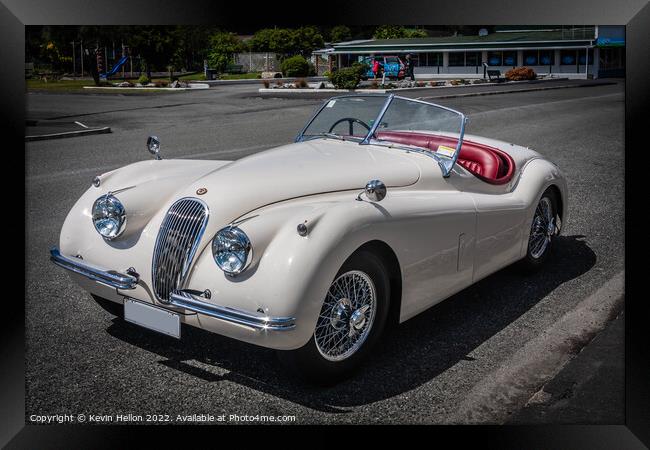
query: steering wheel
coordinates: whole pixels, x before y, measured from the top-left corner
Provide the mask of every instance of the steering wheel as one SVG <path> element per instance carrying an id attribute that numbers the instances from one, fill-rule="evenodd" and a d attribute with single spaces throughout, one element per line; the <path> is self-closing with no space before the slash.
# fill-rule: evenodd
<path id="1" fill-rule="evenodd" d="M 360 119 L 350 117 L 346 117 L 338 120 L 331 126 L 328 132 L 331 133 L 333 130 L 339 123 L 347 121 L 349 124 L 349 135 L 353 136 L 353 125 L 354 123 L 358 123 L 369 131 L 370 131 L 371 127 Z"/>

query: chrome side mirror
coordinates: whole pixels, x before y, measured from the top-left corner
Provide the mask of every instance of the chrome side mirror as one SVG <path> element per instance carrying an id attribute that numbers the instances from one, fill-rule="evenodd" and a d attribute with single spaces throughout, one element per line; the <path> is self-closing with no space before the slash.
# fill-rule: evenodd
<path id="1" fill-rule="evenodd" d="M 157 160 L 161 160 L 162 159 L 159 153 L 160 151 L 160 142 L 157 136 L 149 136 L 147 140 L 147 148 L 149 152 L 153 155 L 154 155 Z"/>
<path id="2" fill-rule="evenodd" d="M 374 202 L 379 202 L 385 198 L 387 191 L 385 184 L 380 180 L 372 180 L 368 181 L 364 189 L 364 193 L 368 199 Z"/>

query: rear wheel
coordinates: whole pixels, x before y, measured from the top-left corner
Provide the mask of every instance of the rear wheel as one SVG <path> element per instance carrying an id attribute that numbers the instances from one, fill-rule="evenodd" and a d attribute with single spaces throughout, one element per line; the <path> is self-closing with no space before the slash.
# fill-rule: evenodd
<path id="1" fill-rule="evenodd" d="M 526 255 L 522 262 L 524 269 L 528 271 L 535 271 L 540 267 L 548 257 L 552 247 L 553 242 L 557 233 L 557 199 L 553 190 L 547 189 L 543 194 L 539 201 L 535 211 L 531 225 L 530 233 Z"/>
<path id="2" fill-rule="evenodd" d="M 280 359 L 291 371 L 308 381 L 323 385 L 330 385 L 349 377 L 368 355 L 382 334 L 387 318 L 389 306 L 389 279 L 387 270 L 379 257 L 373 253 L 364 250 L 356 253 L 347 260 L 338 272 L 327 293 L 320 312 L 313 335 L 307 344 L 297 350 L 277 352 Z"/>

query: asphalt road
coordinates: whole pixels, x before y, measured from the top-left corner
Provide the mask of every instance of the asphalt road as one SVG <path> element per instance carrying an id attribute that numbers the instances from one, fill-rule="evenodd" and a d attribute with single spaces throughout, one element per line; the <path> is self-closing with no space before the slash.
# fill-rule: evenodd
<path id="1" fill-rule="evenodd" d="M 173 421 L 177 414 L 295 415 L 297 423 L 436 423 L 499 422 L 525 404 L 546 380 L 539 379 L 539 370 L 519 372 L 516 379 L 503 379 L 504 369 L 536 359 L 537 367 L 546 365 L 543 351 L 522 355 L 521 349 L 542 339 L 562 339 L 555 325 L 564 317 L 589 313 L 583 302 L 624 270 L 624 84 L 448 99 L 438 102 L 469 114 L 468 133 L 501 139 L 533 148 L 555 161 L 568 176 L 570 216 L 544 271 L 524 278 L 513 267 L 504 269 L 416 317 L 389 334 L 365 368 L 355 378 L 327 390 L 301 385 L 284 373 L 273 352 L 187 327 L 180 342 L 114 319 L 48 260 L 48 248 L 58 242 L 59 231 L 68 211 L 97 174 L 150 157 L 145 148 L 146 135 L 155 134 L 161 139 L 164 158 L 234 159 L 291 141 L 321 100 L 261 99 L 253 94 L 257 86 L 228 86 L 203 91 L 161 95 L 27 94 L 27 118 L 33 120 L 80 121 L 91 127 L 111 126 L 113 133 L 26 143 L 26 422 L 34 414 L 170 414 Z M 613 423 L 619 419 L 623 404 L 607 404 Z M 585 343 L 578 340 L 563 348 L 569 355 Z M 468 408 L 484 411 L 481 416 L 468 416 Z M 598 421 L 607 422 L 607 411 L 601 411 Z M 509 401 L 495 401 L 496 395 L 508 397 Z M 587 411 L 581 423 L 591 422 Z M 489 410 L 480 400 L 493 403 Z"/>

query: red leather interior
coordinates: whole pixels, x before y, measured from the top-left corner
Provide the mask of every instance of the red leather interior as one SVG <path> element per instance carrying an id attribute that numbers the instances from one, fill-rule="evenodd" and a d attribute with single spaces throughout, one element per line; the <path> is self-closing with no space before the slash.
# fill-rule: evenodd
<path id="1" fill-rule="evenodd" d="M 483 181 L 492 184 L 504 184 L 510 181 L 514 173 L 515 167 L 514 160 L 506 153 L 497 148 L 474 142 L 463 140 L 457 162 L 474 175 Z M 376 133 L 378 138 L 409 145 L 413 145 L 436 152 L 439 146 L 456 147 L 458 140 L 451 137 L 422 133 L 399 131 L 385 131 Z"/>

